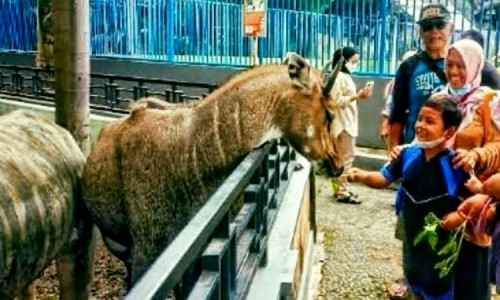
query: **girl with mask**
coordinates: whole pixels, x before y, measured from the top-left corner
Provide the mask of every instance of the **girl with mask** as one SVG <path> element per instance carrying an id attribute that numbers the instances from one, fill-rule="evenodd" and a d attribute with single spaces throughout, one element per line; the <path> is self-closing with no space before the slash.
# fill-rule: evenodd
<path id="1" fill-rule="evenodd" d="M 358 113 L 357 102 L 370 97 L 372 92 L 371 87 L 364 87 L 358 91 L 351 74 L 358 69 L 359 63 L 359 55 L 356 49 L 348 46 L 335 50 L 331 63 L 334 67 L 343 56 L 344 62 L 333 87 L 331 93 L 334 102 L 329 104 L 329 109 L 333 116 L 333 120 L 331 133 L 333 142 L 345 171 L 348 171 L 352 166 L 354 160 L 355 140 L 358 135 Z M 338 202 L 354 204 L 360 204 L 357 195 L 349 191 L 346 180 L 340 179 L 338 183 L 339 187 L 334 195 Z"/>

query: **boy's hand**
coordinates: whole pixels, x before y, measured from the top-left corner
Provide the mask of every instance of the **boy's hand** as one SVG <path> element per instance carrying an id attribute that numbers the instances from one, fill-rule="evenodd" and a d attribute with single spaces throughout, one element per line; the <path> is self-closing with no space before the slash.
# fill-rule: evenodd
<path id="1" fill-rule="evenodd" d="M 365 173 L 365 171 L 358 168 L 350 168 L 346 174 L 342 175 L 348 182 L 357 182 L 361 181 Z"/>
<path id="2" fill-rule="evenodd" d="M 478 194 L 482 192 L 483 185 L 481 181 L 475 176 L 471 176 L 471 177 L 464 185 L 473 193 Z"/>

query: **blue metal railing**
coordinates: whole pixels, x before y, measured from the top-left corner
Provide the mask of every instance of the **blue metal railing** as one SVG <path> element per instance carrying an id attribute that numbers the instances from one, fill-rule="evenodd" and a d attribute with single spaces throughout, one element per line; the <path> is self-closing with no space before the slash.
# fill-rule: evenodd
<path id="1" fill-rule="evenodd" d="M 90 0 L 91 12 L 91 48 L 93 56 L 129 58 L 193 64 L 209 64 L 232 66 L 251 65 L 251 40 L 243 35 L 243 0 Z M 399 57 L 406 51 L 419 46 L 418 30 L 415 22 L 419 17 L 421 6 L 436 1 L 422 0 L 415 1 L 375 0 L 268 0 L 266 23 L 266 36 L 259 38 L 258 56 L 261 63 L 280 61 L 287 51 L 294 51 L 306 57 L 318 68 L 331 57 L 334 50 L 342 45 L 353 45 L 359 49 L 362 63 L 361 72 L 377 75 L 393 74 Z M 0 50 L 36 51 L 36 0 L 0 0 Z M 452 10 L 456 31 L 455 38 L 461 31 L 474 28 L 482 31 L 485 37 L 485 46 L 488 59 L 496 55 L 499 47 L 500 8 L 491 1 L 482 0 L 475 8 L 469 2 L 461 0 L 447 0 L 445 4 Z"/>

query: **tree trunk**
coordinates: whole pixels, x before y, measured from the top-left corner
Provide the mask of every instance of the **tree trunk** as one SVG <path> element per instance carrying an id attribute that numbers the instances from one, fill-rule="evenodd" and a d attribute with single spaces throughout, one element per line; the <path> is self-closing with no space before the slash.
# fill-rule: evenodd
<path id="1" fill-rule="evenodd" d="M 57 124 L 67 129 L 72 135 L 85 155 L 88 156 L 90 150 L 89 125 L 90 120 L 89 115 L 90 64 L 89 51 L 89 0 L 53 0 L 54 60 L 56 119 Z M 77 234 L 76 240 L 72 238 L 62 249 L 57 260 L 57 269 L 59 281 L 59 299 L 89 300 L 91 282 L 93 277 L 93 267 L 95 246 L 94 241 L 95 233 L 92 220 L 84 205 L 81 190 L 77 189 L 75 193 L 75 212 L 73 221 Z"/>
<path id="2" fill-rule="evenodd" d="M 57 59 L 54 61 L 55 83 L 56 123 L 67 129 L 73 136 L 86 156 L 88 155 L 90 149 L 89 134 L 90 130 L 89 121 L 89 87 L 90 83 L 89 38 L 89 0 L 53 0 L 54 32 L 54 54 Z"/>
<path id="3" fill-rule="evenodd" d="M 37 43 L 36 66 L 41 68 L 45 68 L 49 69 L 53 67 L 54 61 L 54 54 L 53 17 L 53 13 L 52 0 L 38 0 L 37 7 Z"/>

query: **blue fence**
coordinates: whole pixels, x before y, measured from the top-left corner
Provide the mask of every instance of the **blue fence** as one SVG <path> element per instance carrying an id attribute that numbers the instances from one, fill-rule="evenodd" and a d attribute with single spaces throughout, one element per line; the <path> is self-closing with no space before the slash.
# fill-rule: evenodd
<path id="1" fill-rule="evenodd" d="M 242 66 L 251 64 L 251 40 L 243 35 L 243 0 L 91 0 L 91 47 L 93 56 L 131 58 L 179 63 Z M 267 35 L 258 39 L 258 56 L 261 63 L 278 62 L 289 51 L 294 51 L 308 58 L 312 64 L 318 67 L 331 57 L 334 50 L 343 45 L 352 45 L 360 49 L 362 65 L 361 72 L 382 75 L 393 74 L 399 57 L 406 51 L 420 46 L 415 22 L 422 6 L 433 1 L 381 0 L 268 0 L 266 21 Z M 36 0 L 0 0 L 0 50 L 36 51 Z M 455 13 L 453 18 L 457 35 L 463 30 L 474 28 L 482 31 L 486 38 L 486 47 L 488 58 L 496 56 L 500 39 L 498 28 L 500 8 L 491 1 L 483 1 L 475 6 L 468 0 L 448 0 L 447 7 Z"/>
<path id="2" fill-rule="evenodd" d="M 0 0 L 0 50 L 34 51 L 36 48 L 36 0 Z"/>

